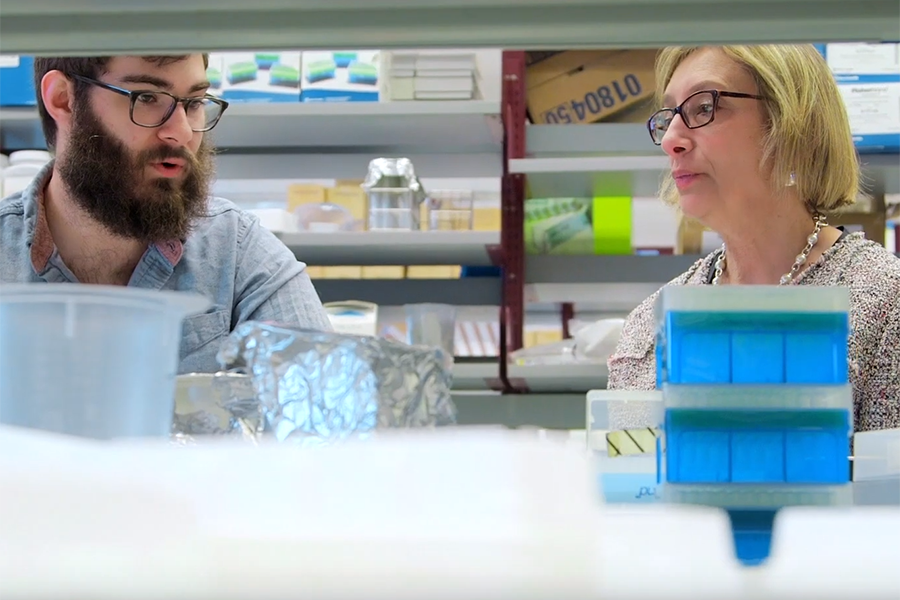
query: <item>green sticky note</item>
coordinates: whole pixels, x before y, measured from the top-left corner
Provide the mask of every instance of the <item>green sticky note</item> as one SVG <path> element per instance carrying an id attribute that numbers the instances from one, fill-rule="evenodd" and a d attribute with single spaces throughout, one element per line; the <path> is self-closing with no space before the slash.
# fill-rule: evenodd
<path id="1" fill-rule="evenodd" d="M 632 255 L 632 243 L 631 239 L 632 223 L 632 197 L 628 196 L 594 197 L 593 202 L 593 217 L 594 249 L 596 255 Z"/>

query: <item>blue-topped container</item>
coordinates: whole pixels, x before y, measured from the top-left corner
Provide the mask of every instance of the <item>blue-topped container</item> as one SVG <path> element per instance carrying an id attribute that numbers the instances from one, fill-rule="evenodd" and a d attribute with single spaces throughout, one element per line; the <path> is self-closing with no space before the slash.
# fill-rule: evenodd
<path id="1" fill-rule="evenodd" d="M 658 383 L 663 400 L 665 453 L 660 452 L 660 475 L 663 501 L 722 507 L 731 513 L 738 557 L 753 565 L 767 556 L 769 540 L 765 525 L 784 506 L 848 504 L 851 500 L 849 455 L 852 430 L 852 388 L 848 382 L 849 294 L 847 288 L 803 286 L 671 286 L 664 289 L 657 304 L 657 339 Z"/>
<path id="2" fill-rule="evenodd" d="M 775 384 L 842 385 L 848 381 L 847 354 L 849 296 L 846 289 L 833 287 L 793 286 L 670 286 L 662 291 L 657 307 L 658 337 L 657 355 L 660 383 L 685 384 Z"/>

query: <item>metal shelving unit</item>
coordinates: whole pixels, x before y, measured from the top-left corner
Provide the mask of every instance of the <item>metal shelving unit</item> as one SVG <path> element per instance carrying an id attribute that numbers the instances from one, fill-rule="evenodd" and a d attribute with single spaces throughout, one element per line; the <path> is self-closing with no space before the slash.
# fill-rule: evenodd
<path id="1" fill-rule="evenodd" d="M 525 126 L 525 54 L 517 49 L 504 53 L 503 95 L 500 106 L 472 103 L 318 106 L 234 107 L 215 135 L 221 148 L 220 173 L 239 178 L 357 177 L 372 154 L 403 153 L 432 175 L 501 176 L 503 181 L 503 226 L 497 250 L 488 251 L 485 244 L 461 240 L 415 249 L 424 262 L 446 255 L 446 261 L 503 265 L 502 281 L 403 282 L 433 290 L 456 285 L 468 303 L 477 298 L 501 302 L 502 359 L 485 387 L 528 390 L 531 394 L 476 393 L 456 396 L 462 422 L 573 427 L 583 425 L 584 388 L 603 385 L 605 375 L 506 366 L 506 351 L 520 347 L 526 301 L 562 302 L 594 297 L 610 286 L 627 286 L 637 298 L 685 266 L 661 257 L 618 264 L 618 257 L 585 257 L 581 267 L 589 282 L 576 281 L 577 261 L 565 267 L 550 257 L 525 258 L 522 234 L 525 179 L 535 195 L 586 195 L 601 185 L 613 189 L 627 186 L 632 195 L 653 195 L 663 163 L 641 126 Z M 896 0 L 675 0 L 291 0 L 218 0 L 3 0 L 0 25 L 3 52 L 27 54 L 96 54 L 273 49 L 465 47 L 496 47 L 522 49 L 655 47 L 659 45 L 820 41 L 896 41 L 900 7 Z M 390 264 L 402 253 L 396 243 L 342 246 L 288 237 L 284 241 L 305 258 L 339 263 L 352 254 L 355 264 L 370 260 Z M 33 148 L 40 132 L 33 110 L 4 110 L 0 111 L 2 137 Z M 865 157 L 886 178 L 885 192 L 900 193 L 896 157 Z M 317 282 L 323 296 L 360 297 L 360 281 Z M 397 281 L 375 282 L 371 299 L 380 301 L 402 293 Z M 540 390 L 558 388 L 546 375 L 577 383 L 578 393 L 536 393 Z M 626 271 L 641 281 L 617 282 L 612 278 Z M 611 157 L 613 151 L 639 158 Z"/>

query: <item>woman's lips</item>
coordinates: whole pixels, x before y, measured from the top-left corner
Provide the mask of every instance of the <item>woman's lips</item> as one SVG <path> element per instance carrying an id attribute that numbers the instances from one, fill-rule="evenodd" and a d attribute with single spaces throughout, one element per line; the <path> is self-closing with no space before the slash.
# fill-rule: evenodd
<path id="1" fill-rule="evenodd" d="M 702 174 L 684 171 L 678 171 L 672 173 L 676 186 L 680 189 L 685 189 L 694 183 Z"/>

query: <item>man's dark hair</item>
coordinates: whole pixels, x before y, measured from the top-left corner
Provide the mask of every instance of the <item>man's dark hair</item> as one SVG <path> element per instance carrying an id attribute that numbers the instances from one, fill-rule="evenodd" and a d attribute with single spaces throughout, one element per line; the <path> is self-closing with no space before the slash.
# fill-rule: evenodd
<path id="1" fill-rule="evenodd" d="M 41 93 L 41 83 L 44 75 L 50 71 L 57 70 L 70 77 L 76 75 L 93 79 L 97 79 L 106 72 L 106 67 L 113 56 L 98 56 L 96 57 L 35 57 L 34 64 L 34 80 L 37 99 L 37 104 L 43 130 L 48 148 L 54 149 L 56 144 L 57 125 L 44 106 Z M 143 59 L 158 66 L 163 66 L 187 59 L 189 55 L 171 55 L 169 56 L 144 56 Z M 89 84 L 79 80 L 73 79 L 76 96 L 82 96 Z M 208 67 L 208 54 L 203 53 L 204 67 Z"/>

